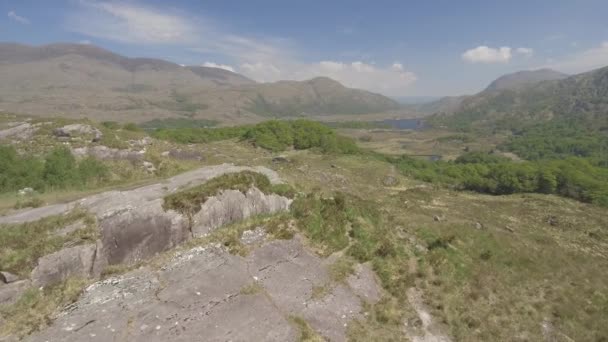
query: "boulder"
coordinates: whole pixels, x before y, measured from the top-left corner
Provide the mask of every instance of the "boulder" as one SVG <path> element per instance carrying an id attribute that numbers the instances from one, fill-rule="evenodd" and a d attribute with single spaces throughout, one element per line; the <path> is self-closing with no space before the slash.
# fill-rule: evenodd
<path id="1" fill-rule="evenodd" d="M 392 176 L 386 176 L 383 180 L 382 182 L 384 186 L 390 187 L 395 186 L 398 184 L 398 179 Z"/>
<path id="2" fill-rule="evenodd" d="M 19 280 L 19 277 L 11 273 L 7 272 L 0 272 L 0 283 L 8 284 L 13 283 Z"/>
<path id="3" fill-rule="evenodd" d="M 88 278 L 92 276 L 92 271 L 94 262 L 96 255 L 96 246 L 93 244 L 89 244 L 62 249 L 62 250 L 45 256 L 39 259 L 37 267 L 32 271 L 31 276 L 33 285 L 37 287 L 51 285 L 65 280 L 71 277 Z"/>
<path id="4" fill-rule="evenodd" d="M 31 138 L 38 128 L 33 126 L 29 123 L 24 122 L 4 130 L 0 130 L 0 139 L 9 138 L 13 138 L 19 140 L 25 140 Z"/>
<path id="5" fill-rule="evenodd" d="M 193 216 L 192 223 L 192 232 L 195 237 L 199 236 L 203 236 L 221 226 L 253 216 L 253 215 L 273 213 L 289 209 L 292 200 L 285 197 L 274 194 L 266 195 L 258 189 L 254 187 L 243 193 L 237 190 L 226 190 L 216 196 L 211 197 L 201 206 L 201 210 Z"/>
<path id="6" fill-rule="evenodd" d="M 289 162 L 288 158 L 285 156 L 275 156 L 277 157 L 273 157 L 272 160 L 273 163 L 285 163 Z"/>
<path id="7" fill-rule="evenodd" d="M 162 206 L 162 199 L 157 199 L 130 210 L 116 212 L 101 221 L 100 226 L 101 239 L 94 273 L 99 273 L 107 265 L 122 264 L 134 264 L 158 253 L 177 246 L 191 237 L 187 220 L 178 213 L 172 210 L 165 212 Z"/>
<path id="8" fill-rule="evenodd" d="M 106 146 L 100 145 L 101 146 L 85 147 L 72 149 L 72 154 L 77 157 L 81 157 L 90 156 L 100 160 L 127 160 L 135 162 L 143 159 L 145 152 L 129 150 L 130 149 L 120 149 L 110 148 Z"/>
<path id="9" fill-rule="evenodd" d="M 102 132 L 98 129 L 89 125 L 83 124 L 71 124 L 55 129 L 52 133 L 57 137 L 67 137 L 69 138 L 81 135 L 93 135 L 93 141 L 99 141 L 103 136 Z"/>
<path id="10" fill-rule="evenodd" d="M 0 283 L 0 306 L 5 305 L 11 304 L 18 300 L 21 296 L 31 285 L 30 280 L 22 280 L 18 281 L 8 284 Z"/>

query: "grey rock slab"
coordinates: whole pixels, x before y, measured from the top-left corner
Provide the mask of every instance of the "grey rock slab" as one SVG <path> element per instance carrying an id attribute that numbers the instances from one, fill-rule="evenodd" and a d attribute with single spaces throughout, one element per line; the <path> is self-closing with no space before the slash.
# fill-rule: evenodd
<path id="1" fill-rule="evenodd" d="M 331 341 L 345 341 L 348 327 L 352 320 L 361 317 L 361 293 L 350 289 L 360 279 L 367 279 L 366 268 L 356 271 L 360 276 L 351 284 L 335 284 L 327 295 L 319 299 L 311 299 L 313 286 L 322 286 L 330 280 L 327 274 L 328 263 L 305 249 L 297 236 L 294 240 L 269 241 L 256 248 L 246 257 L 231 255 L 220 245 L 197 246 L 188 250 L 177 251 L 159 270 L 143 268 L 129 272 L 121 276 L 100 281 L 88 287 L 77 302 L 64 309 L 50 326 L 30 337 L 30 341 L 143 341 L 147 342 L 166 341 L 297 341 L 300 332 L 289 321 L 290 316 L 298 316 L 308 321 L 312 328 Z M 243 289 L 256 283 L 260 286 L 260 290 L 251 294 Z"/>
<path id="2" fill-rule="evenodd" d="M 1 273 L 0 271 L 0 284 L 2 283 L 9 284 L 15 282 L 19 280 L 19 277 L 9 272 L 2 271 Z"/>
<path id="3" fill-rule="evenodd" d="M 20 281 L 13 282 L 9 284 L 0 283 L 0 305 L 12 304 L 31 286 L 31 282 L 28 280 L 22 280 Z"/>
<path id="4" fill-rule="evenodd" d="M 32 284 L 37 287 L 49 285 L 63 281 L 71 277 L 87 278 L 91 276 L 96 253 L 96 246 L 93 244 L 85 245 L 66 248 L 51 254 L 42 257 L 38 260 L 38 264 L 31 273 Z"/>
<path id="5" fill-rule="evenodd" d="M 357 294 L 361 299 L 370 303 L 375 303 L 379 301 L 382 295 L 382 290 L 377 279 L 375 274 L 369 264 L 359 264 L 355 266 L 355 273 L 351 275 L 347 278 L 347 283 L 356 295 Z"/>
<path id="6" fill-rule="evenodd" d="M 287 210 L 293 200 L 274 194 L 267 195 L 256 188 L 251 188 L 245 193 L 235 190 L 227 190 L 223 191 L 218 195 L 208 198 L 206 202 L 201 206 L 201 210 L 193 216 L 193 224 L 192 231 L 194 236 L 203 236 L 216 229 L 227 224 L 247 218 L 254 215 L 275 213 L 281 211 Z"/>
<path id="7" fill-rule="evenodd" d="M 102 246 L 98 252 L 98 258 L 97 263 L 105 263 L 110 265 L 123 263 L 128 264 L 134 264 L 165 250 L 175 247 L 190 237 L 187 221 L 180 215 L 173 211 L 163 211 L 161 198 L 141 204 L 136 210 L 129 210 L 117 212 L 101 221 L 99 226 Z"/>

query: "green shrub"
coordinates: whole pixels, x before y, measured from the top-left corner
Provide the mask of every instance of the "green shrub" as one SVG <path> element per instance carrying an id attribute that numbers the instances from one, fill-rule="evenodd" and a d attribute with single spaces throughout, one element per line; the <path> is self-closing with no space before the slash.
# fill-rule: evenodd
<path id="1" fill-rule="evenodd" d="M 251 171 L 243 171 L 236 173 L 229 173 L 212 179 L 201 185 L 179 192 L 169 195 L 164 198 L 163 208 L 166 210 L 175 210 L 185 215 L 190 216 L 198 212 L 207 199 L 218 194 L 224 190 L 237 190 L 244 193 L 251 188 L 255 187 L 266 194 L 277 193 L 286 196 L 293 195 L 296 193 L 286 184 L 275 185 L 271 184 L 268 178 L 263 174 Z"/>
<path id="2" fill-rule="evenodd" d="M 141 131 L 141 128 L 134 123 L 128 123 L 123 126 L 123 128 L 124 130 L 136 132 L 139 131 Z"/>

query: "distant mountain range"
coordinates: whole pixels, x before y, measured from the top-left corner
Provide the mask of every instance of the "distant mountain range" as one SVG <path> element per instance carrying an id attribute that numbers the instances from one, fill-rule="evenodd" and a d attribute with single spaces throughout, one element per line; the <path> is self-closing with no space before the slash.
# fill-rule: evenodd
<path id="1" fill-rule="evenodd" d="M 270 83 L 257 83 L 239 74 L 222 69 L 198 66 L 184 66 L 158 59 L 125 57 L 92 45 L 76 44 L 54 44 L 37 47 L 11 43 L 0 43 L 0 72 L 2 79 L 0 86 L 0 110 L 46 116 L 89 117 L 101 120 L 133 121 L 138 122 L 167 117 L 184 117 L 213 119 L 226 122 L 258 121 L 262 118 L 332 114 L 361 114 L 382 112 L 399 108 L 398 102 L 384 96 L 361 90 L 347 88 L 335 81 L 323 77 L 301 82 L 285 81 Z"/>
<path id="2" fill-rule="evenodd" d="M 533 123 L 557 119 L 572 120 L 592 126 L 608 128 L 608 66 L 586 73 L 570 76 L 549 70 L 527 71 L 504 76 L 495 81 L 485 90 L 475 95 L 464 97 L 459 105 L 448 111 L 436 113 L 431 120 L 444 125 L 463 128 L 472 126 L 483 127 L 501 127 L 520 126 Z"/>

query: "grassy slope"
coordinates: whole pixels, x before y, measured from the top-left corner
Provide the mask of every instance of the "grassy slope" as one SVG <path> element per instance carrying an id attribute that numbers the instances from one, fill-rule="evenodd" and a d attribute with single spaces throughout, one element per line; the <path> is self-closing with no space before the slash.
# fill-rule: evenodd
<path id="1" fill-rule="evenodd" d="M 205 152 L 207 165 L 228 162 L 244 165 L 263 165 L 276 169 L 284 179 L 299 191 L 316 193 L 324 197 L 334 197 L 335 190 L 347 193 L 349 213 L 344 216 L 351 226 L 358 221 L 369 235 L 345 241 L 334 237 L 344 231 L 338 229 L 326 236 L 318 234 L 319 220 L 300 220 L 300 230 L 311 237 L 311 243 L 321 243 L 318 251 L 324 254 L 353 244 L 358 239 L 365 241 L 387 236 L 397 248 L 384 256 L 375 253 L 371 260 L 387 291 L 386 297 L 378 304 L 369 308 L 369 318 L 351 326 L 352 339 L 377 340 L 398 339 L 402 334 L 404 318 L 416 326 L 415 316 L 403 290 L 413 286 L 420 288 L 432 312 L 456 340 L 510 340 L 515 339 L 540 340 L 543 336 L 543 325 L 552 327 L 552 334 L 561 338 L 567 336 L 575 340 L 597 340 L 608 335 L 608 330 L 602 323 L 608 312 L 608 284 L 604 281 L 608 269 L 608 222 L 604 209 L 553 196 L 533 195 L 491 196 L 441 189 L 400 176 L 391 165 L 366 156 L 325 156 L 306 151 L 290 151 L 283 153 L 291 162 L 272 164 L 272 153 L 229 140 L 194 147 Z M 236 231 L 226 230 L 214 237 L 238 253 L 244 252 L 238 244 L 238 236 L 245 226 L 239 226 Z M 394 176 L 398 183 L 391 188 L 381 185 L 386 176 Z M 291 233 L 280 228 L 278 236 L 289 237 Z M 342 216 L 340 207 L 330 203 L 330 208 Z M 371 221 L 367 211 L 377 213 Z"/>

